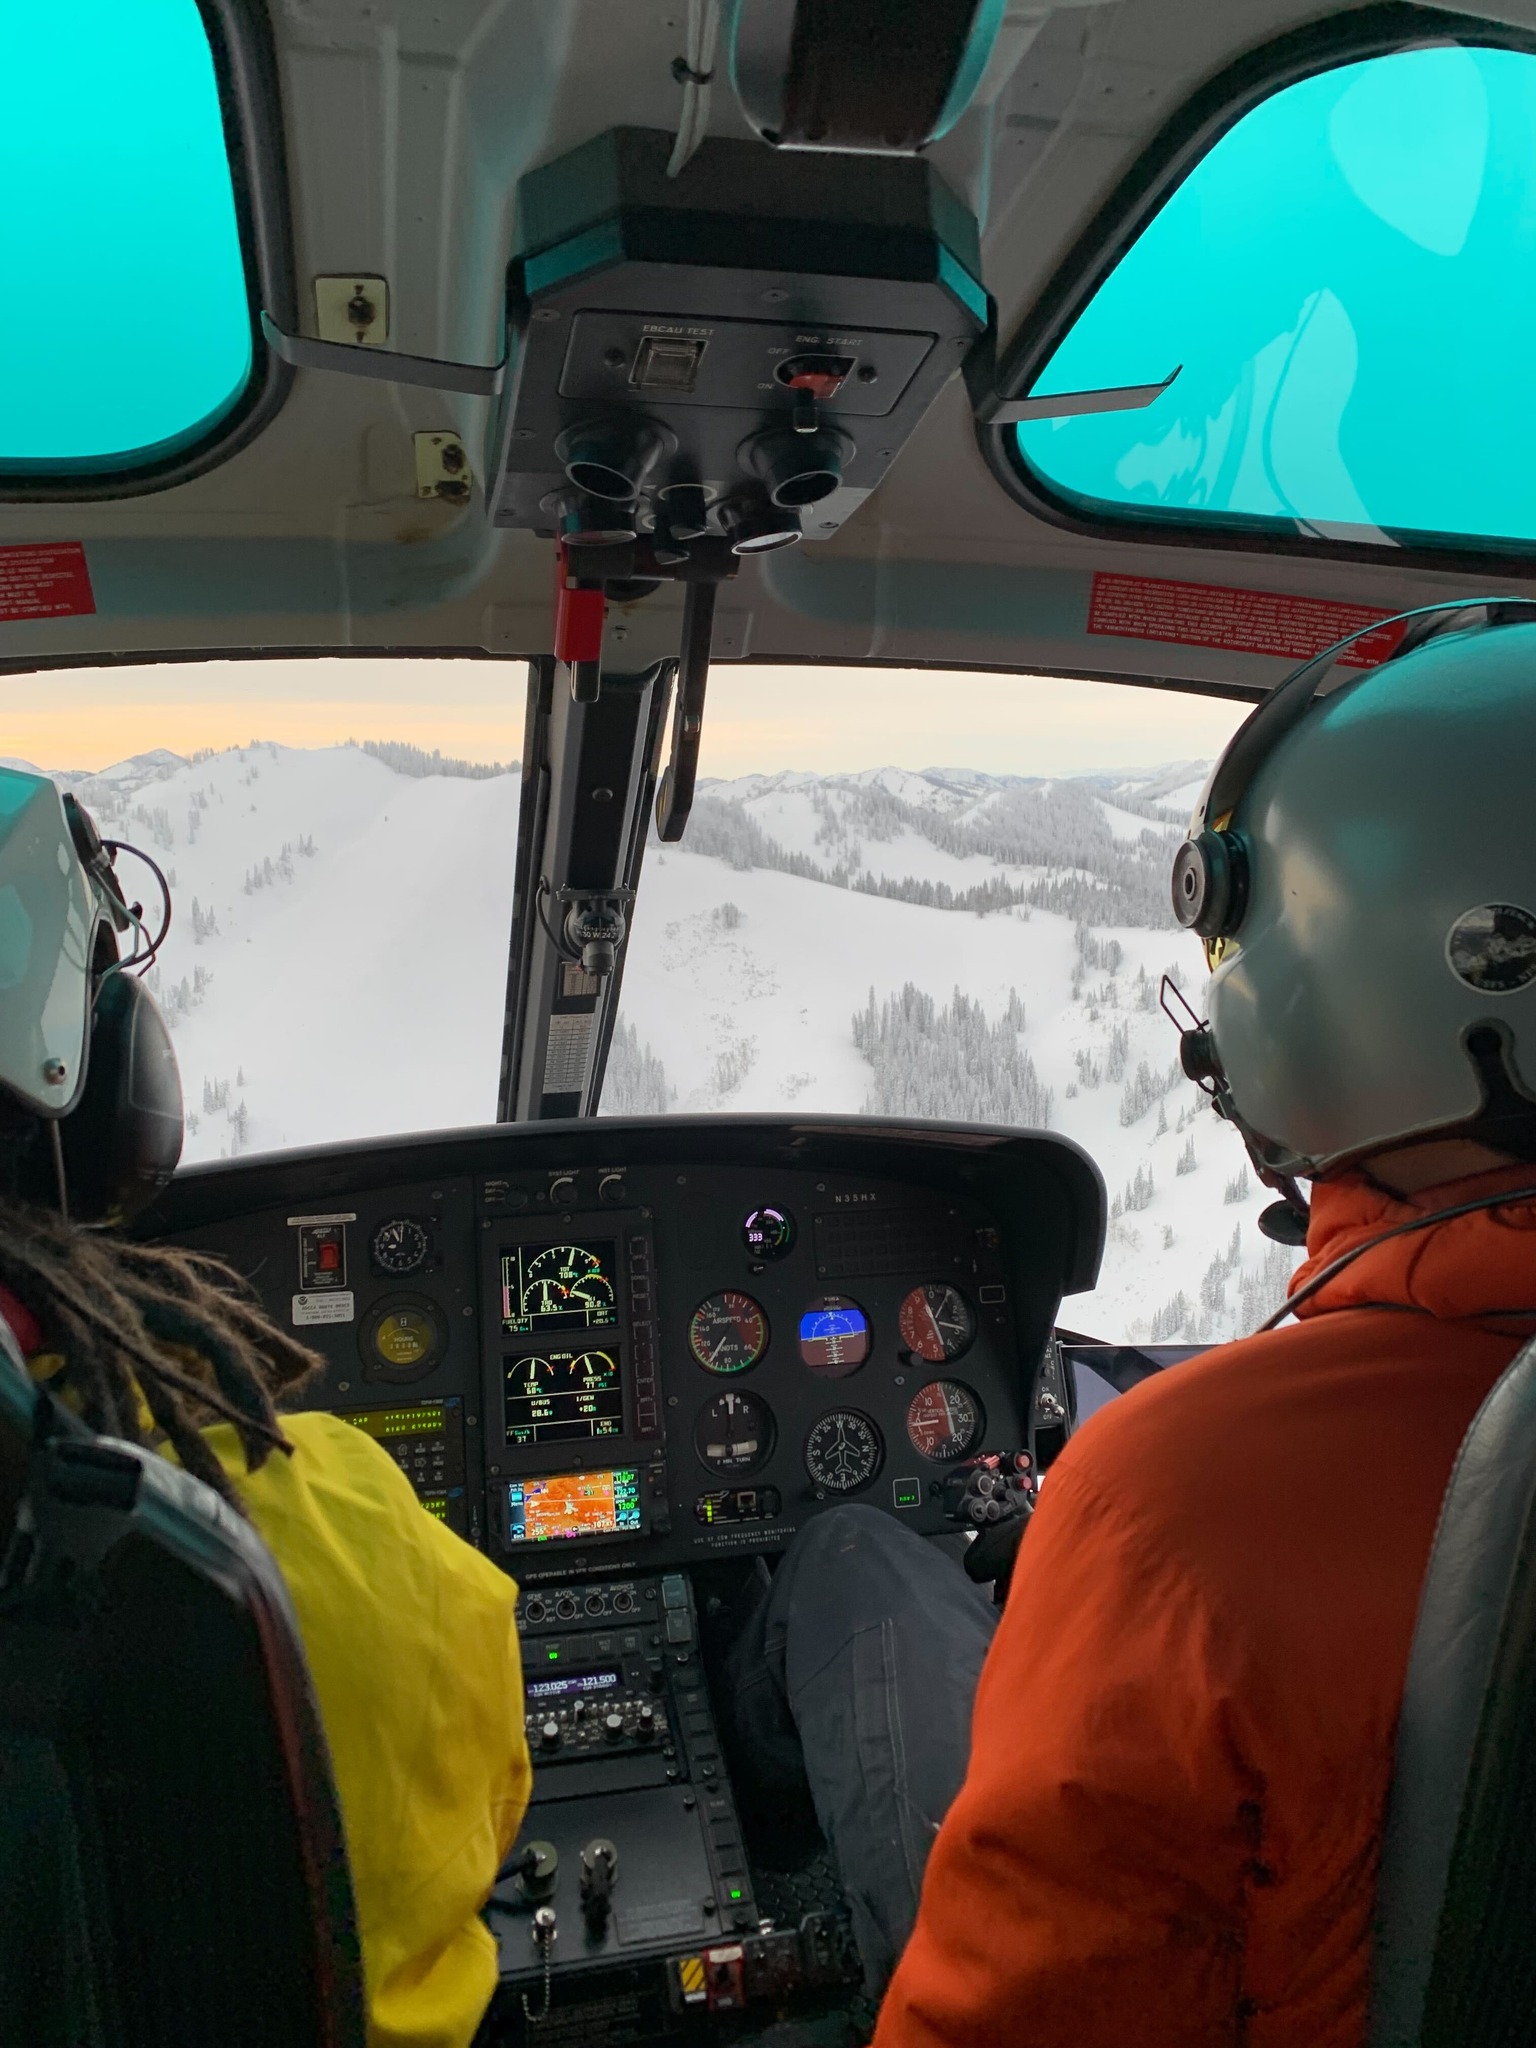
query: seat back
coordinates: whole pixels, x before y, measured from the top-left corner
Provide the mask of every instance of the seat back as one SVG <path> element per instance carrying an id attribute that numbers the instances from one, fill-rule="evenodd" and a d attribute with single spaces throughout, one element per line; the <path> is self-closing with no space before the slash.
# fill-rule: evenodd
<path id="1" fill-rule="evenodd" d="M 91 1433 L 31 1381 L 0 1335 L 0 1465 L 23 1473 L 0 1572 L 0 2033 L 33 2048 L 364 2048 L 364 2000 L 351 1888 L 330 1765 L 291 1607 L 276 1565 L 255 1532 L 200 1482 L 148 1451 Z"/>
<path id="2" fill-rule="evenodd" d="M 1424 1585 L 1403 1700 L 1379 1880 L 1370 2048 L 1532 2048 L 1536 2041 L 1536 1342 L 1523 1348 L 1490 1393 L 1466 1434 L 1448 1487 Z"/>

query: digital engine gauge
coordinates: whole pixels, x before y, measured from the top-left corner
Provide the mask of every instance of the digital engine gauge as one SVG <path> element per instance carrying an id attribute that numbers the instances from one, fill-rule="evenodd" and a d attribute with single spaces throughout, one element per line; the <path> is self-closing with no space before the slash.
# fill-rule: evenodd
<path id="1" fill-rule="evenodd" d="M 710 1471 L 725 1476 L 742 1476 L 760 1469 L 772 1453 L 775 1437 L 774 1418 L 766 1403 L 751 1393 L 732 1390 L 722 1392 L 702 1409 L 694 1426 L 694 1446 L 701 1461 Z"/>
<path id="2" fill-rule="evenodd" d="M 984 1416 L 975 1393 L 958 1381 L 943 1379 L 931 1381 L 918 1390 L 907 1409 L 906 1428 L 909 1441 L 921 1455 L 936 1462 L 951 1462 L 969 1454 L 979 1442 L 984 1429 Z"/>
<path id="3" fill-rule="evenodd" d="M 741 1230 L 744 1247 L 755 1258 L 767 1261 L 781 1259 L 792 1250 L 796 1237 L 796 1227 L 793 1218 L 788 1212 L 772 1206 L 764 1206 L 754 1210 L 744 1219 Z"/>
<path id="4" fill-rule="evenodd" d="M 869 1483 L 879 1471 L 883 1458 L 883 1445 L 876 1424 L 864 1414 L 851 1410 L 832 1410 L 822 1416 L 813 1426 L 805 1442 L 804 1463 L 812 1482 L 832 1493 L 850 1493 Z"/>
<path id="5" fill-rule="evenodd" d="M 370 1243 L 370 1251 L 374 1264 L 380 1271 L 399 1276 L 415 1272 L 426 1262 L 430 1248 L 430 1241 L 426 1230 L 414 1218 L 393 1218 L 381 1224 L 374 1233 Z"/>
<path id="6" fill-rule="evenodd" d="M 914 1287 L 901 1302 L 898 1318 L 901 1340 L 914 1356 L 931 1365 L 953 1361 L 968 1349 L 975 1336 L 975 1317 L 968 1302 L 958 1289 L 944 1282 Z"/>
<path id="7" fill-rule="evenodd" d="M 689 1345 L 696 1362 L 706 1370 L 723 1376 L 747 1371 L 761 1359 L 769 1341 L 769 1328 L 763 1308 L 750 1296 L 738 1290 L 725 1290 L 707 1298 L 695 1310 L 689 1324 Z"/>

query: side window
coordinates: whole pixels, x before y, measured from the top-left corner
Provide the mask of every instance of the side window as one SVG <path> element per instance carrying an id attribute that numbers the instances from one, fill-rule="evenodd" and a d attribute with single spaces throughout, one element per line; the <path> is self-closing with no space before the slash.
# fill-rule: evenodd
<path id="1" fill-rule="evenodd" d="M 69 0 L 69 4 L 7 5 L 0 9 L 0 490 L 6 474 L 106 473 L 145 466 L 201 439 L 237 404 L 252 374 L 252 318 L 214 61 L 197 0 Z"/>
<path id="2" fill-rule="evenodd" d="M 1078 514 L 1121 521 L 1282 531 L 1317 539 L 1432 547 L 1536 541 L 1536 415 L 1519 399 L 1536 315 L 1536 56 L 1505 49 L 1442 45 L 1348 63 L 1272 94 L 1232 126 L 1175 189 L 1080 313 L 1031 387 L 1042 394 L 1154 382 L 1183 365 L 1171 388 L 1144 411 L 1032 422 L 1015 429 L 1017 460 L 1046 495 Z"/>

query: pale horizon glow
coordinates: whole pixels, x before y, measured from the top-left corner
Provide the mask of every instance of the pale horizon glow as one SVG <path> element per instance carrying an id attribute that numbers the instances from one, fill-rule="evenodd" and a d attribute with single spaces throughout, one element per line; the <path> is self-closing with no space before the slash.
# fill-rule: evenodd
<path id="1" fill-rule="evenodd" d="M 724 779 L 785 769 L 831 774 L 880 767 L 955 767 L 1044 776 L 1141 770 L 1218 753 L 1250 707 L 1220 699 L 1111 683 L 977 672 L 717 663 L 710 676 L 699 773 Z M 525 699 L 524 662 L 367 657 L 150 664 L 0 677 L 0 754 L 52 769 L 95 770 L 158 747 L 183 755 L 263 740 L 307 749 L 363 739 L 397 740 L 478 762 L 513 761 L 522 751 Z"/>

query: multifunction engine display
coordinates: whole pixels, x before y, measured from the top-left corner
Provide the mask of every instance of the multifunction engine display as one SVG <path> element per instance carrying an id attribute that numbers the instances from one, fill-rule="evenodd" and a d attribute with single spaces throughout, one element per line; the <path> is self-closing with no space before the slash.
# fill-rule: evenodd
<path id="1" fill-rule="evenodd" d="M 521 1543 L 642 1532 L 638 1469 L 632 1467 L 604 1471 L 563 1473 L 512 1481 L 507 1487 L 509 1543 Z"/>
<path id="2" fill-rule="evenodd" d="M 622 1435 L 623 1397 L 618 1356 L 615 1349 L 546 1347 L 537 1352 L 505 1360 L 505 1426 L 507 1443 L 511 1446 Z"/>
<path id="3" fill-rule="evenodd" d="M 502 1314 L 505 1331 L 513 1335 L 541 1335 L 555 1330 L 608 1328 L 618 1323 L 616 1246 L 612 1240 L 584 1244 L 532 1244 L 509 1248 L 501 1254 Z"/>

